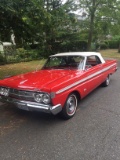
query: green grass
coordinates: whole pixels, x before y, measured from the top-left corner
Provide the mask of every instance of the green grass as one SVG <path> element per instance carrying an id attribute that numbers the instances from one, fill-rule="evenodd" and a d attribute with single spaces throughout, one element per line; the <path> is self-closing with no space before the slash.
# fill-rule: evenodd
<path id="1" fill-rule="evenodd" d="M 103 50 L 99 51 L 103 57 L 107 58 L 111 58 L 115 59 L 120 60 L 120 52 L 119 54 L 117 49 L 105 49 L 107 50 Z"/>
<path id="2" fill-rule="evenodd" d="M 44 60 L 40 60 L 27 62 L 15 63 L 16 64 L 1 65 L 0 68 L 0 79 L 4 78 L 5 76 L 12 75 L 16 75 L 28 72 L 33 71 L 37 69 L 40 69 L 43 65 L 45 62 L 45 58 Z M 108 58 L 112 58 L 120 60 L 120 52 L 119 54 L 117 49 L 115 50 L 116 49 L 112 49 L 110 50 L 101 50 L 100 53 L 101 53 L 103 57 Z"/>
<path id="3" fill-rule="evenodd" d="M 45 62 L 45 58 L 44 60 L 40 60 L 27 62 L 16 63 L 12 64 L 2 65 L 0 67 L 0 79 L 4 78 L 5 76 L 14 75 L 22 74 L 28 72 L 33 71 L 37 69 L 37 70 L 41 68 Z"/>

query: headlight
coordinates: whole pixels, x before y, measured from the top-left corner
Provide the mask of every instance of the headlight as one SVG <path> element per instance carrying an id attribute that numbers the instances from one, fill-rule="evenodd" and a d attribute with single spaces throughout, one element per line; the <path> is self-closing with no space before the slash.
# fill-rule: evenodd
<path id="1" fill-rule="evenodd" d="M 0 95 L 7 96 L 9 95 L 9 89 L 7 88 L 1 87 L 0 90 Z"/>
<path id="2" fill-rule="evenodd" d="M 45 93 L 34 93 L 34 100 L 39 103 L 43 103 L 48 104 L 50 103 L 50 98 L 49 94 Z"/>
<path id="3" fill-rule="evenodd" d="M 34 96 L 34 100 L 39 103 L 42 102 L 42 98 L 43 94 L 35 93 Z"/>
<path id="4" fill-rule="evenodd" d="M 48 94 L 44 94 L 43 97 L 43 103 L 48 104 L 50 103 L 50 96 Z"/>

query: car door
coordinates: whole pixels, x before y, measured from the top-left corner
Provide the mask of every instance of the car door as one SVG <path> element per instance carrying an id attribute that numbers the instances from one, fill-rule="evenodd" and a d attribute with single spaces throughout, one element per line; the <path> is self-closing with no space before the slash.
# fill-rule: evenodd
<path id="1" fill-rule="evenodd" d="M 94 56 L 88 56 L 86 59 L 85 69 L 84 69 L 86 80 L 86 90 L 87 94 L 97 87 L 102 83 L 102 73 L 101 75 L 102 64 L 99 58 L 100 57 Z"/>

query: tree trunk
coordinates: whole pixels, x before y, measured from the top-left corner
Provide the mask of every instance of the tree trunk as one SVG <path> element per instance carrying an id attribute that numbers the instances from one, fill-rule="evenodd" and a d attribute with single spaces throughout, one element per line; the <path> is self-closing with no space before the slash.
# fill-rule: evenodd
<path id="1" fill-rule="evenodd" d="M 93 0 L 92 3 L 92 9 L 90 9 L 90 13 L 91 17 L 90 22 L 90 28 L 88 38 L 87 51 L 90 51 L 91 50 L 91 46 L 93 34 L 94 28 L 94 21 L 95 15 L 96 7 L 95 3 L 96 5 L 96 0 Z"/>
<path id="2" fill-rule="evenodd" d="M 87 51 L 90 51 L 91 50 L 91 46 L 93 34 L 93 29 L 94 23 L 92 18 L 91 17 L 90 28 L 88 38 Z"/>
<path id="3" fill-rule="evenodd" d="M 119 44 L 118 53 L 120 53 L 120 42 Z"/>

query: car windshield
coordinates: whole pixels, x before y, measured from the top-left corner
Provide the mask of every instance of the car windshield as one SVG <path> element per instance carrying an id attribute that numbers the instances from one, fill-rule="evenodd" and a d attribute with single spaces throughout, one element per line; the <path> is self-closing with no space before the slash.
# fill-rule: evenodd
<path id="1" fill-rule="evenodd" d="M 80 56 L 53 56 L 49 57 L 49 58 L 45 64 L 42 69 L 82 69 L 83 67 L 84 61 L 84 57 Z"/>

